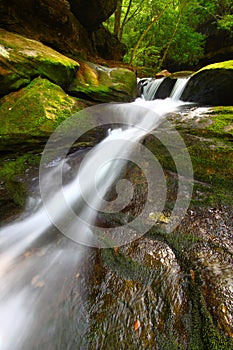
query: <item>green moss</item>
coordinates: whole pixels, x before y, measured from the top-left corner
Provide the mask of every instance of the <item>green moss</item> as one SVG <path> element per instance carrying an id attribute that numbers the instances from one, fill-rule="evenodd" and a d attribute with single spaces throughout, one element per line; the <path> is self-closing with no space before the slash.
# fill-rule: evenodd
<path id="1" fill-rule="evenodd" d="M 102 253 L 103 257 L 104 263 L 114 271 L 115 271 L 117 275 L 122 277 L 127 280 L 134 280 L 140 282 L 144 284 L 148 284 L 151 279 L 152 281 L 152 274 L 153 276 L 152 270 L 151 270 L 144 266 L 139 263 L 136 262 L 124 255 L 123 253 L 119 252 L 115 253 L 114 250 L 109 248 L 110 249 L 103 249 Z"/>
<path id="2" fill-rule="evenodd" d="M 30 166 L 34 165 L 38 165 L 40 161 L 40 155 L 27 154 L 26 155 L 20 156 L 13 160 L 6 160 L 1 163 L 0 172 L 0 178 L 2 185 L 5 189 L 7 193 L 7 197 L 12 200 L 18 206 L 24 206 L 26 198 L 27 191 L 25 187 L 25 183 L 22 180 L 22 178 L 25 174 L 26 169 Z"/>
<path id="3" fill-rule="evenodd" d="M 220 137 L 229 136 L 233 137 L 233 107 L 229 106 L 224 106 L 226 107 L 217 107 L 213 108 L 210 112 L 210 116 L 212 120 L 212 124 L 208 127 L 205 129 L 209 132 L 212 132 L 215 136 Z"/>
<path id="4" fill-rule="evenodd" d="M 205 70 L 216 69 L 233 69 L 233 60 L 228 60 L 230 61 L 227 61 L 211 64 L 207 66 L 204 67 L 197 72 L 194 74 L 196 74 L 201 71 Z"/>
<path id="5" fill-rule="evenodd" d="M 199 274 L 196 273 L 196 281 L 190 281 L 190 297 L 192 301 L 192 315 L 193 329 L 192 336 L 190 340 L 190 349 L 217 350 L 229 350 L 233 349 L 233 344 L 232 340 L 224 335 L 214 324 L 211 316 L 206 306 L 204 298 L 201 292 L 201 280 Z M 200 348 L 200 344 L 203 344 Z"/>
<path id="6" fill-rule="evenodd" d="M 27 137 L 36 136 L 43 136 L 48 135 L 63 121 L 69 117 L 74 113 L 84 108 L 85 104 L 79 100 L 69 96 L 58 86 L 45 79 L 40 78 L 36 78 L 31 84 L 17 92 L 11 93 L 0 100 L 0 117 L 1 121 L 0 128 L 0 133 L 2 138 L 11 138 L 17 135 L 21 136 L 26 135 Z"/>

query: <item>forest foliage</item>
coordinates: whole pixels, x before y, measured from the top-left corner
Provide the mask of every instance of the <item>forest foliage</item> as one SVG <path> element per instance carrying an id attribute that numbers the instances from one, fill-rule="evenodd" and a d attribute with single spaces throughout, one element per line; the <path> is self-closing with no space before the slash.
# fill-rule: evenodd
<path id="1" fill-rule="evenodd" d="M 117 8 L 114 14 L 105 22 L 105 26 L 113 33 L 127 46 L 127 52 L 124 58 L 125 62 L 135 65 L 152 67 L 163 67 L 169 62 L 181 66 L 195 66 L 204 53 L 205 42 L 208 36 L 208 30 L 205 30 L 206 24 L 210 27 L 227 32 L 232 36 L 233 22 L 233 4 L 232 0 L 118 0 Z"/>

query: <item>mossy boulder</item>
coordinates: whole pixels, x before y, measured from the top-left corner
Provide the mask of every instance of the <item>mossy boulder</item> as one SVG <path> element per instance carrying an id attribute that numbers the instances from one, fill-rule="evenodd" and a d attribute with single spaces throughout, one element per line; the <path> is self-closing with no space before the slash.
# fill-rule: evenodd
<path id="1" fill-rule="evenodd" d="M 206 105 L 219 106 L 224 105 L 232 105 L 233 103 L 232 95 L 233 87 L 233 60 L 229 60 L 231 61 L 227 61 L 209 65 L 203 68 L 194 74 L 189 80 L 181 97 L 182 100 L 185 101 L 195 102 Z"/>
<path id="2" fill-rule="evenodd" d="M 16 92 L 13 92 L 7 95 L 0 100 L 0 132 L 2 140 L 9 140 L 9 142 L 16 138 L 23 141 L 32 137 L 48 137 L 60 123 L 77 111 L 87 107 L 88 103 L 73 97 L 68 96 L 62 89 L 62 88 L 45 79 L 38 77 L 31 82 L 28 86 Z"/>
<path id="3" fill-rule="evenodd" d="M 79 66 L 79 63 L 61 54 L 37 41 L 28 39 L 19 35 L 0 29 L 0 95 L 5 95 L 20 88 L 25 85 L 30 83 L 31 80 L 37 76 L 40 76 L 46 78 L 65 89 L 71 82 Z"/>
<path id="4" fill-rule="evenodd" d="M 88 62 L 80 62 L 80 67 L 76 74 L 76 77 L 71 84 L 69 88 L 69 92 L 73 95 L 98 102 L 104 103 L 107 102 L 128 102 L 133 100 L 136 96 L 136 75 L 132 71 L 122 68 L 109 68 L 98 65 Z"/>

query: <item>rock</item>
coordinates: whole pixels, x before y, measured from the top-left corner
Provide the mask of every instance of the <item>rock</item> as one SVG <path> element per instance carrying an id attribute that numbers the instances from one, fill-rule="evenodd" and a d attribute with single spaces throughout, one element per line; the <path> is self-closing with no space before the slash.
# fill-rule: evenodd
<path id="1" fill-rule="evenodd" d="M 103 58 L 107 60 L 114 60 L 118 61 L 122 60 L 123 57 L 126 52 L 126 45 L 125 45 L 119 41 L 117 37 L 112 34 L 103 26 L 101 26 L 95 33 L 94 31 L 95 43 L 95 47 L 99 55 Z"/>
<path id="2" fill-rule="evenodd" d="M 71 6 L 71 10 L 82 25 L 90 32 L 97 30 L 100 26 L 102 22 L 106 21 L 111 15 L 115 10 L 117 5 L 117 0 L 91 0 L 87 2 L 86 0 L 68 0 Z"/>
<path id="3" fill-rule="evenodd" d="M 69 2 L 65 0 L 27 0 L 20 2 L 13 0 L 9 1 L 3 0 L 0 5 L 1 27 L 5 29 L 42 42 L 61 52 L 76 55 L 81 55 L 86 57 L 87 53 L 93 53 L 91 41 L 85 28 L 79 22 L 71 11 Z"/>
<path id="4" fill-rule="evenodd" d="M 7 95 L 0 100 L 0 117 L 1 121 L 0 126 L 1 141 L 8 140 L 8 144 L 17 140 L 17 142 L 26 142 L 34 137 L 48 137 L 60 123 L 77 111 L 87 107 L 87 102 L 79 100 L 69 96 L 58 86 L 45 79 L 38 77 L 31 82 L 28 86 L 16 92 L 13 92 Z"/>
<path id="5" fill-rule="evenodd" d="M 164 99 L 170 96 L 172 90 L 176 82 L 176 79 L 170 78 L 171 77 L 166 77 L 162 82 L 159 87 L 155 94 L 154 99 Z"/>
<path id="6" fill-rule="evenodd" d="M 88 62 L 80 62 L 80 68 L 76 74 L 76 79 L 74 79 L 69 88 L 68 91 L 73 95 L 97 102 L 127 102 L 131 101 L 135 98 L 136 94 L 136 78 L 135 74 L 131 71 L 123 68 L 108 68 Z"/>
<path id="7" fill-rule="evenodd" d="M 233 308 L 232 289 L 232 264 L 231 257 L 232 251 L 228 252 L 219 245 L 218 239 L 212 237 L 215 246 L 199 244 L 195 246 L 187 252 L 193 266 L 193 269 L 201 280 L 201 291 L 204 301 L 207 306 L 207 308 L 211 315 L 215 324 L 222 331 L 229 337 L 233 337 L 233 317 L 232 312 Z M 229 238 L 229 247 L 232 246 Z"/>
<path id="8" fill-rule="evenodd" d="M 181 98 L 184 101 L 196 102 L 202 104 L 215 106 L 228 105 L 232 105 L 233 78 L 233 60 L 227 61 L 210 65 L 203 68 L 197 72 L 191 77 L 186 86 Z"/>
<path id="9" fill-rule="evenodd" d="M 155 74 L 155 77 L 158 78 L 166 77 L 171 75 L 171 73 L 167 70 L 162 70 L 162 71 Z"/>
<path id="10" fill-rule="evenodd" d="M 95 344 L 108 344 L 108 349 L 115 349 L 115 345 L 121 338 L 121 349 L 168 349 L 186 348 L 189 340 L 189 333 L 186 323 L 191 314 L 187 298 L 184 276 L 175 256 L 167 244 L 149 239 L 145 237 L 138 241 L 114 250 L 104 249 L 102 253 L 102 261 L 99 261 L 93 273 L 94 279 L 94 286 L 90 286 L 93 300 L 95 300 L 95 307 L 90 310 L 91 328 L 89 348 L 93 348 Z M 99 349 L 106 349 L 105 345 L 99 345 Z M 137 323 L 136 331 L 134 323 Z"/>
<path id="11" fill-rule="evenodd" d="M 16 34 L 10 33 L 0 28 L 0 78 L 1 82 L 0 87 L 0 95 L 4 95 L 10 92 L 18 89 L 22 86 L 28 84 L 35 76 L 41 76 L 46 78 L 65 89 L 71 82 L 79 66 L 78 62 L 66 57 L 50 48 L 37 41 L 28 39 Z"/>

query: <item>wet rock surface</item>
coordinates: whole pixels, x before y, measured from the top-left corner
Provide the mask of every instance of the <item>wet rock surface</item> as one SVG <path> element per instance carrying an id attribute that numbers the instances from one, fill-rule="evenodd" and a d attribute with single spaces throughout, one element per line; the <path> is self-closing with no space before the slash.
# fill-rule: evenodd
<path id="1" fill-rule="evenodd" d="M 93 64 L 89 62 L 80 62 L 80 67 L 77 72 L 76 77 L 73 81 L 69 87 L 69 93 L 75 96 L 81 97 L 98 102 L 129 102 L 133 100 L 136 96 L 136 77 L 134 73 L 129 70 L 122 68 L 109 68 L 98 65 Z"/>
<path id="2" fill-rule="evenodd" d="M 199 71 L 194 74 L 189 81 L 181 97 L 182 100 L 192 102 L 196 102 L 202 104 L 216 106 L 222 106 L 232 105 L 232 95 L 231 91 L 233 90 L 233 61 L 227 61 L 210 65 L 203 68 Z"/>
<path id="3" fill-rule="evenodd" d="M 172 122 L 176 121 L 187 143 L 193 136 L 198 137 L 198 147 L 191 154 L 194 165 L 194 174 L 195 182 L 192 201 L 184 218 L 173 232 L 166 232 L 166 227 L 169 222 L 171 208 L 176 196 L 177 178 L 169 168 L 170 163 L 162 159 L 168 182 L 168 205 L 163 213 L 158 213 L 154 227 L 143 237 L 124 246 L 101 251 L 95 267 L 90 297 L 95 303 L 90 312 L 90 345 L 102 349 L 117 349 L 120 342 L 122 349 L 161 349 L 165 350 L 176 349 L 233 349 L 232 334 L 232 298 L 233 294 L 232 285 L 233 280 L 232 269 L 233 216 L 232 199 L 232 171 L 223 171 L 225 165 L 219 168 L 219 158 L 232 157 L 231 135 L 226 131 L 232 120 L 229 116 L 231 107 L 225 109 L 220 107 L 210 110 L 196 108 L 188 110 L 191 114 L 173 115 Z M 137 212 L 136 208 L 143 202 L 143 190 L 139 202 L 137 196 L 129 209 L 133 213 Z M 154 138 L 147 138 L 146 145 L 153 143 L 156 150 L 158 146 Z M 209 148 L 214 151 L 211 163 L 208 162 L 209 153 L 205 150 Z M 200 162 L 202 172 L 194 159 L 197 155 L 204 160 Z M 210 168 L 213 176 L 209 177 Z M 136 181 L 140 182 L 139 173 Z M 181 115 L 183 119 L 179 122 Z M 203 153 L 199 151 L 203 148 Z"/>

